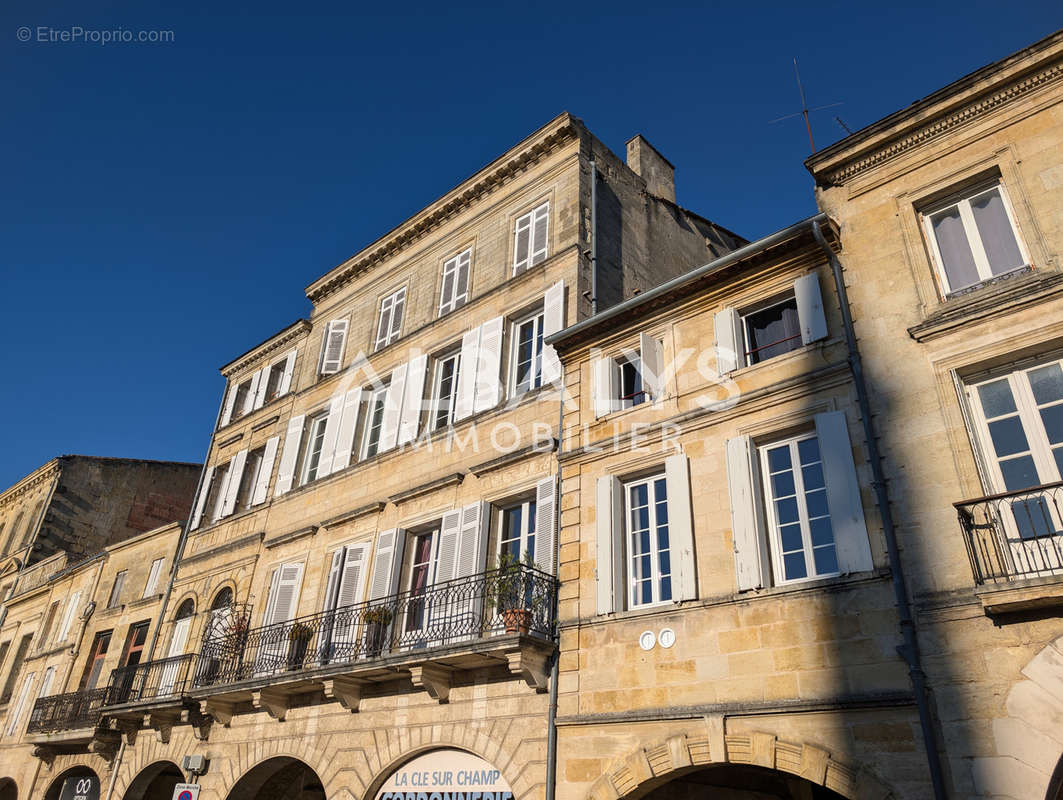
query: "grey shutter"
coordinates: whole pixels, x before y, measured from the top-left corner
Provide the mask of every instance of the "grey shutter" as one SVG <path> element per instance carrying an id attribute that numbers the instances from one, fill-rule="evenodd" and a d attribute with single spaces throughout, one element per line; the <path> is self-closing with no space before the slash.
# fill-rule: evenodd
<path id="1" fill-rule="evenodd" d="M 366 548 L 364 544 L 348 546 L 345 551 L 338 592 L 337 607 L 341 608 L 354 605 L 361 601 L 362 591 L 362 580 Z"/>
<path id="2" fill-rule="evenodd" d="M 592 393 L 595 418 L 600 418 L 609 414 L 615 408 L 617 397 L 615 382 L 615 362 L 611 358 L 599 357 L 592 361 Z"/>
<path id="3" fill-rule="evenodd" d="M 399 423 L 407 379 L 409 363 L 403 363 L 395 368 L 391 375 L 391 379 L 386 391 L 384 409 L 378 444 L 378 452 L 383 452 L 393 448 L 396 444 Z"/>
<path id="4" fill-rule="evenodd" d="M 844 411 L 835 411 L 816 415 L 815 424 L 823 466 L 828 506 L 834 535 L 839 569 L 843 574 L 870 571 L 873 566 L 858 480 L 855 469 L 851 445 Z"/>
<path id="5" fill-rule="evenodd" d="M 213 465 L 206 469 L 196 502 L 190 525 L 190 530 L 194 530 L 199 527 L 215 469 Z"/>
<path id="6" fill-rule="evenodd" d="M 717 361 L 717 371 L 721 376 L 734 371 L 744 365 L 745 346 L 741 320 L 736 310 L 729 307 L 717 312 L 714 316 L 715 342 Z"/>
<path id="7" fill-rule="evenodd" d="M 665 389 L 663 385 L 663 357 L 661 345 L 655 338 L 644 333 L 640 333 L 639 345 L 640 349 L 640 365 L 643 387 L 654 403 L 660 400 L 665 396 Z"/>
<path id="8" fill-rule="evenodd" d="M 346 547 L 339 547 L 333 554 L 329 570 L 324 600 L 323 609 L 327 611 L 335 609 L 337 605 L 337 596 Z"/>
<path id="9" fill-rule="evenodd" d="M 232 417 L 238 385 L 239 384 L 230 379 L 228 385 L 228 392 L 226 396 L 223 414 L 220 422 L 219 427 L 223 427 L 229 423 Z"/>
<path id="10" fill-rule="evenodd" d="M 697 567 L 695 555 L 691 501 L 691 489 L 688 460 L 686 454 L 676 454 L 665 458 L 665 465 L 670 549 L 673 578 L 673 600 L 692 600 L 697 598 Z"/>
<path id="11" fill-rule="evenodd" d="M 266 499 L 280 437 L 276 436 L 269 438 L 265 446 L 259 472 L 251 501 L 252 506 L 262 504 Z"/>
<path id="12" fill-rule="evenodd" d="M 227 480 L 221 513 L 222 517 L 230 515 L 234 512 L 240 485 L 242 481 L 242 475 L 248 452 L 246 448 L 239 451 L 233 459 L 227 474 Z"/>
<path id="13" fill-rule="evenodd" d="M 534 265 L 543 261 L 547 257 L 548 249 L 548 233 L 549 203 L 540 206 L 533 212 L 532 243 L 530 265 Z"/>
<path id="14" fill-rule="evenodd" d="M 278 389 L 278 397 L 290 392 L 297 354 L 297 349 L 291 349 L 286 356 L 284 371 Z"/>
<path id="15" fill-rule="evenodd" d="M 465 333 L 462 338 L 461 351 L 459 362 L 459 370 L 456 391 L 454 418 L 455 422 L 463 420 L 473 414 L 476 390 L 477 367 L 479 355 L 480 327 L 477 327 Z"/>
<path id="16" fill-rule="evenodd" d="M 563 281 L 558 281 L 547 290 L 544 297 L 543 338 L 545 338 L 563 329 L 564 323 L 565 290 Z M 543 385 L 553 384 L 561 379 L 562 369 L 559 357 L 556 351 L 552 346 L 544 344 L 542 356 L 541 379 Z"/>
<path id="17" fill-rule="evenodd" d="M 360 388 L 347 391 L 344 396 L 342 412 L 332 464 L 331 472 L 336 472 L 349 466 L 354 446 L 354 438 L 361 406 L 362 392 Z"/>
<path id="18" fill-rule="evenodd" d="M 80 601 L 81 591 L 77 590 L 70 596 L 56 640 L 57 643 L 64 642 L 69 634 L 73 619 Z"/>
<path id="19" fill-rule="evenodd" d="M 258 371 L 257 376 L 258 374 L 257 392 L 255 393 L 253 406 L 252 410 L 256 410 L 260 408 L 264 405 L 269 381 L 269 374 L 272 366 L 266 366 Z"/>
<path id="20" fill-rule="evenodd" d="M 622 524 L 623 520 L 622 486 L 615 476 L 603 476 L 598 479 L 596 490 L 596 546 L 597 612 L 603 615 L 623 608 Z"/>
<path id="21" fill-rule="evenodd" d="M 462 509 L 457 509 L 443 513 L 437 555 L 436 582 L 441 583 L 451 580 L 457 575 L 459 542 L 461 531 L 461 525 Z"/>
<path id="22" fill-rule="evenodd" d="M 274 492 L 275 497 L 289 492 L 293 483 L 303 429 L 305 415 L 297 415 L 289 420 L 287 427 L 283 451 L 280 462 L 276 486 Z"/>
<path id="23" fill-rule="evenodd" d="M 404 396 L 399 424 L 397 443 L 401 445 L 414 441 L 418 435 L 423 406 L 423 399 L 427 368 L 427 355 L 421 355 L 411 360 L 408 364 Z"/>
<path id="24" fill-rule="evenodd" d="M 556 494 L 556 478 L 550 477 L 538 482 L 536 486 L 535 549 L 533 556 L 535 562 L 538 567 L 551 575 L 556 574 L 557 539 L 556 534 L 557 509 Z"/>
<path id="25" fill-rule="evenodd" d="M 476 386 L 474 412 L 479 413 L 494 408 L 501 400 L 501 385 L 500 378 L 501 358 L 504 318 L 498 317 L 482 324 L 481 328 L 476 373 Z"/>
<path id="26" fill-rule="evenodd" d="M 338 435 L 344 404 L 344 395 L 337 395 L 330 399 L 324 433 L 318 469 L 318 478 L 327 477 L 333 470 L 333 461 L 338 439 Z"/>
<path id="27" fill-rule="evenodd" d="M 348 325 L 348 319 L 337 319 L 329 322 L 323 337 L 321 362 L 319 372 L 323 374 L 331 374 L 339 371 L 342 361 L 344 348 Z"/>
<path id="28" fill-rule="evenodd" d="M 731 508 L 732 530 L 738 591 L 743 591 L 763 587 L 769 582 L 769 562 L 766 537 L 761 514 L 758 486 L 757 456 L 749 436 L 739 436 L 726 441 L 726 455 L 728 483 Z"/>
<path id="29" fill-rule="evenodd" d="M 405 531 L 401 529 L 392 529 L 379 532 L 377 538 L 371 582 L 371 600 L 377 600 L 397 593 L 398 579 L 405 542 Z"/>
<path id="30" fill-rule="evenodd" d="M 827 328 L 818 274 L 814 272 L 797 279 L 794 284 L 794 289 L 803 345 L 807 345 L 827 337 Z"/>

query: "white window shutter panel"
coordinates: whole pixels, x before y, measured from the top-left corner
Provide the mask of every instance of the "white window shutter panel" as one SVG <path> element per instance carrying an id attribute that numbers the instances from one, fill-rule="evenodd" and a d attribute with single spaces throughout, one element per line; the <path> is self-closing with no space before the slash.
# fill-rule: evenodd
<path id="1" fill-rule="evenodd" d="M 745 435 L 726 440 L 726 454 L 728 485 L 731 508 L 732 530 L 738 591 L 742 591 L 764 587 L 769 581 L 769 564 L 766 538 L 760 510 L 756 453 L 750 438 Z"/>
<path id="2" fill-rule="evenodd" d="M 271 602 L 272 610 L 270 624 L 289 622 L 296 614 L 302 571 L 302 563 L 289 563 L 283 565 L 277 570 L 276 599 Z"/>
<path id="3" fill-rule="evenodd" d="M 612 358 L 598 357 L 592 363 L 592 392 L 595 418 L 600 418 L 606 416 L 613 410 L 616 400 L 616 388 L 614 384 L 615 367 Z"/>
<path id="4" fill-rule="evenodd" d="M 215 468 L 211 465 L 205 471 L 190 523 L 190 530 L 194 530 L 199 527 L 212 480 Z"/>
<path id="5" fill-rule="evenodd" d="M 717 371 L 721 376 L 730 373 L 744 365 L 744 356 L 745 348 L 741 320 L 736 310 L 729 307 L 721 310 L 714 315 L 715 344 L 717 359 Z"/>
<path id="6" fill-rule="evenodd" d="M 451 580 L 456 576 L 458 567 L 457 563 L 461 530 L 462 509 L 456 509 L 444 513 L 442 517 L 437 553 L 436 582 L 441 583 Z"/>
<path id="7" fill-rule="evenodd" d="M 333 554 L 329 570 L 323 607 L 325 611 L 331 610 L 337 607 L 337 594 L 346 548 L 341 546 Z"/>
<path id="8" fill-rule="evenodd" d="M 678 581 L 672 593 L 675 600 L 692 600 L 697 598 L 697 567 L 695 555 L 689 464 L 686 454 L 676 454 L 665 458 L 665 468 L 669 530 L 669 544 L 672 557 L 673 574 L 678 572 Z"/>
<path id="9" fill-rule="evenodd" d="M 77 611 L 81 595 L 81 591 L 77 590 L 70 596 L 56 640 L 57 644 L 63 642 L 68 638 L 73 619 Z"/>
<path id="10" fill-rule="evenodd" d="M 393 448 L 396 444 L 399 421 L 401 415 L 409 363 L 403 363 L 396 367 L 391 375 L 391 379 L 386 392 L 384 409 L 379 438 L 378 452 L 383 452 Z"/>
<path id="11" fill-rule="evenodd" d="M 827 328 L 819 279 L 816 271 L 797 279 L 794 284 L 794 288 L 802 339 L 802 343 L 806 345 L 827 337 Z"/>
<path id="12" fill-rule="evenodd" d="M 338 593 L 337 607 L 348 607 L 361 602 L 363 586 L 364 566 L 366 547 L 363 543 L 345 548 L 345 552 Z"/>
<path id="13" fill-rule="evenodd" d="M 273 436 L 267 442 L 264 449 L 262 461 L 259 468 L 259 472 L 251 501 L 252 506 L 258 505 L 265 502 L 272 473 L 280 438 L 279 436 Z"/>
<path id="14" fill-rule="evenodd" d="M 557 571 L 557 544 L 556 528 L 558 508 L 555 476 L 538 481 L 536 488 L 535 551 L 532 556 L 538 567 L 549 574 L 554 575 Z"/>
<path id="15" fill-rule="evenodd" d="M 465 506 L 461 511 L 461 529 L 459 539 L 457 565 L 455 577 L 459 578 L 474 575 L 484 570 L 486 565 L 487 525 L 489 518 L 489 510 L 486 503 L 477 502 Z"/>
<path id="16" fill-rule="evenodd" d="M 482 324 L 481 329 L 476 373 L 476 387 L 474 411 L 479 413 L 496 407 L 501 400 L 501 385 L 500 376 L 502 343 L 504 323 L 504 317 L 497 317 Z"/>
<path id="17" fill-rule="evenodd" d="M 354 446 L 354 438 L 361 406 L 362 394 L 362 389 L 358 388 L 346 392 L 344 396 L 342 410 L 332 463 L 331 472 L 336 472 L 349 466 Z"/>
<path id="18" fill-rule="evenodd" d="M 547 290 L 544 297 L 543 338 L 545 338 L 564 329 L 565 290 L 563 281 L 558 281 Z M 541 379 L 543 385 L 553 384 L 560 380 L 562 372 L 561 362 L 556 351 L 552 346 L 544 344 L 542 356 Z"/>
<path id="19" fill-rule="evenodd" d="M 219 427 L 223 427 L 229 423 L 232 417 L 238 385 L 230 379 L 223 412 Z"/>
<path id="20" fill-rule="evenodd" d="M 344 395 L 337 395 L 330 398 L 327 415 L 318 469 L 318 478 L 327 477 L 333 470 L 333 462 L 338 440 L 338 435 L 344 403 Z"/>
<path id="21" fill-rule="evenodd" d="M 257 370 L 252 376 L 250 386 L 247 394 L 245 398 L 241 414 L 245 415 L 253 410 L 257 407 L 255 403 L 262 375 L 261 370 Z"/>
<path id="22" fill-rule="evenodd" d="M 263 620 L 263 625 L 267 625 L 272 624 L 274 609 L 277 599 L 277 588 L 279 583 L 281 572 L 281 567 L 276 567 L 271 574 L 269 592 L 267 598 Z"/>
<path id="23" fill-rule="evenodd" d="M 834 411 L 815 415 L 815 424 L 823 467 L 828 506 L 834 537 L 839 570 L 844 574 L 868 571 L 874 568 L 863 510 L 859 483 L 856 473 L 846 419 L 844 411 Z"/>
<path id="24" fill-rule="evenodd" d="M 405 530 L 396 528 L 379 532 L 377 537 L 372 574 L 370 600 L 378 600 L 396 593 L 405 543 Z"/>
<path id="25" fill-rule="evenodd" d="M 274 495 L 278 496 L 287 493 L 292 488 L 300 444 L 304 425 L 305 415 L 297 415 L 289 420 L 287 427 Z"/>
<path id="26" fill-rule="evenodd" d="M 323 339 L 321 365 L 319 370 L 321 374 L 331 374 L 339 371 L 342 361 L 348 326 L 348 320 L 344 318 L 330 321 L 327 326 Z"/>
<path id="27" fill-rule="evenodd" d="M 621 554 L 622 538 L 621 533 L 623 520 L 622 503 L 622 486 L 615 476 L 602 476 L 597 480 L 596 495 L 596 546 L 597 612 L 603 615 L 623 608 L 623 575 Z"/>
<path id="28" fill-rule="evenodd" d="M 248 451 L 246 448 L 239 451 L 233 459 L 228 472 L 221 516 L 228 516 L 234 512 L 235 506 Z"/>
<path id="29" fill-rule="evenodd" d="M 269 381 L 270 366 L 266 366 L 258 371 L 259 378 L 253 406 L 253 411 L 261 408 L 264 404 Z"/>
<path id="30" fill-rule="evenodd" d="M 534 265 L 545 259 L 548 251 L 548 233 L 549 205 L 545 204 L 534 210 L 532 245 L 532 250 L 530 263 Z"/>
<path id="31" fill-rule="evenodd" d="M 664 398 L 665 390 L 663 383 L 663 356 L 661 344 L 657 339 L 644 333 L 640 333 L 640 358 L 644 391 L 648 392 L 652 401 L 657 402 Z"/>
<path id="32" fill-rule="evenodd" d="M 480 327 L 477 327 L 465 333 L 462 338 L 457 389 L 454 416 L 455 421 L 463 420 L 473 414 L 476 389 L 477 366 L 479 355 Z"/>
<path id="33" fill-rule="evenodd" d="M 278 389 L 278 396 L 286 394 L 290 391 L 293 377 L 297 354 L 297 349 L 293 349 L 286 354 L 284 371 Z"/>
<path id="34" fill-rule="evenodd" d="M 410 443 L 417 438 L 423 407 L 423 399 L 428 363 L 427 355 L 421 355 L 410 360 L 408 366 L 397 441 L 399 445 Z"/>
<path id="35" fill-rule="evenodd" d="M 529 265 L 531 254 L 531 213 L 521 217 L 516 220 L 514 246 L 514 274 L 518 273 Z"/>

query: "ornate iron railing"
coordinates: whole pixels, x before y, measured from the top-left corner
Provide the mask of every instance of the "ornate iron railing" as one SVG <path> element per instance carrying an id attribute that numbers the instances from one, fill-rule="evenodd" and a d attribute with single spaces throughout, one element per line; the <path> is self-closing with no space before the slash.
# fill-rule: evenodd
<path id="1" fill-rule="evenodd" d="M 42 697 L 35 702 L 27 727 L 27 734 L 48 733 L 66 730 L 77 730 L 96 727 L 100 719 L 102 707 L 108 704 L 109 686 L 90 690 Z"/>
<path id="2" fill-rule="evenodd" d="M 195 670 L 197 653 L 186 654 L 115 669 L 111 672 L 110 688 L 111 692 L 106 705 L 114 705 L 172 697 L 181 697 L 188 687 Z"/>
<path id="3" fill-rule="evenodd" d="M 1007 492 L 955 503 L 976 584 L 1005 582 L 1013 579 L 1063 575 L 1063 481 L 1017 491 Z"/>

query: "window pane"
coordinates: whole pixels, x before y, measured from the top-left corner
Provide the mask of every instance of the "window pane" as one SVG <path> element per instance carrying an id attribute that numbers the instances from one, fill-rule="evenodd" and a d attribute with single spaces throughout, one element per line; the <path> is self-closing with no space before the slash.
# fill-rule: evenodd
<path id="1" fill-rule="evenodd" d="M 828 544 L 833 544 L 834 540 L 833 534 L 829 517 L 822 517 L 810 521 L 811 540 L 814 547 L 822 546 Z"/>
<path id="2" fill-rule="evenodd" d="M 1041 408 L 1040 412 L 1046 435 L 1050 444 L 1054 445 L 1063 442 L 1063 404 Z"/>
<path id="3" fill-rule="evenodd" d="M 771 472 L 777 472 L 791 467 L 791 460 L 788 446 L 785 445 L 768 450 L 769 468 Z"/>
<path id="4" fill-rule="evenodd" d="M 818 443 L 818 439 L 814 437 L 798 441 L 799 461 L 803 464 L 808 464 L 820 461 L 820 455 Z"/>
<path id="5" fill-rule="evenodd" d="M 747 347 L 750 363 L 755 364 L 798 348 L 802 346 L 800 327 L 795 298 L 790 298 L 784 302 L 750 314 L 745 317 L 748 338 Z"/>
<path id="6" fill-rule="evenodd" d="M 803 552 L 796 552 L 784 556 L 784 565 L 785 579 L 790 580 L 799 579 L 807 577 L 807 571 L 805 565 Z"/>
<path id="7" fill-rule="evenodd" d="M 799 518 L 797 499 L 792 497 L 780 500 L 777 500 L 775 504 L 778 521 L 780 525 L 796 522 Z"/>
<path id="8" fill-rule="evenodd" d="M 815 549 L 813 553 L 814 557 L 816 574 L 821 575 L 839 572 L 836 556 L 835 547 L 831 545 L 829 546 Z"/>
<path id="9" fill-rule="evenodd" d="M 821 489 L 810 492 L 806 492 L 807 511 L 810 518 L 823 517 L 829 515 L 826 498 L 826 493 L 824 489 Z"/>
<path id="10" fill-rule="evenodd" d="M 979 282 L 980 280 L 958 207 L 952 207 L 932 216 L 931 222 L 948 281 L 948 290 L 953 291 Z"/>
<path id="11" fill-rule="evenodd" d="M 795 494 L 795 487 L 793 474 L 790 470 L 771 476 L 773 496 L 777 498 L 791 496 Z"/>
<path id="12" fill-rule="evenodd" d="M 1008 379 L 1002 379 L 978 387 L 979 398 L 986 418 L 990 419 L 1016 411 L 1016 407 Z"/>
<path id="13" fill-rule="evenodd" d="M 1032 456 L 1027 455 L 1000 462 L 1000 467 L 1004 480 L 1006 491 L 1013 491 L 1039 485 L 1040 481 Z"/>
<path id="14" fill-rule="evenodd" d="M 979 235 L 993 274 L 999 274 L 1023 266 L 1023 259 L 1010 221 L 1007 216 L 999 190 L 995 189 L 970 200 L 971 209 L 978 229 Z"/>
<path id="15" fill-rule="evenodd" d="M 1031 370 L 1027 374 L 1035 400 L 1039 405 L 1053 402 L 1063 399 L 1063 369 L 1058 362 L 1046 366 Z"/>
<path id="16" fill-rule="evenodd" d="M 805 489 L 809 491 L 824 487 L 824 480 L 822 466 L 819 462 L 808 466 L 802 467 L 802 477 Z"/>
<path id="17" fill-rule="evenodd" d="M 780 537 L 783 551 L 788 552 L 802 550 L 802 537 L 799 523 L 790 525 L 785 525 L 780 528 Z"/>
<path id="18" fill-rule="evenodd" d="M 1028 451 L 1030 447 L 1019 416 L 1013 416 L 990 422 L 988 427 L 997 457 L 1003 457 Z"/>

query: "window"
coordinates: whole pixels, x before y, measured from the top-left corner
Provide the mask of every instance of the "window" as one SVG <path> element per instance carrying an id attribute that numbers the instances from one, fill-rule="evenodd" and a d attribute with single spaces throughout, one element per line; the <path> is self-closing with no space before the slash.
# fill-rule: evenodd
<path id="1" fill-rule="evenodd" d="M 616 367 L 618 371 L 619 399 L 621 408 L 629 408 L 640 404 L 646 400 L 646 393 L 643 387 L 641 360 L 637 354 L 631 352 L 616 361 Z"/>
<path id="2" fill-rule="evenodd" d="M 513 329 L 513 351 L 512 355 L 513 371 L 512 385 L 514 394 L 519 394 L 537 388 L 541 385 L 543 342 L 543 314 L 541 311 L 514 324 Z"/>
<path id="3" fill-rule="evenodd" d="M 381 303 L 375 343 L 375 348 L 379 349 L 398 339 L 400 335 L 403 319 L 403 314 L 407 288 L 403 287 L 382 299 Z"/>
<path id="4" fill-rule="evenodd" d="M 87 691 L 95 688 L 100 677 L 109 647 L 112 631 L 100 631 L 95 635 L 83 675 L 79 690 Z"/>
<path id="5" fill-rule="evenodd" d="M 24 678 L 14 706 L 10 712 L 8 726 L 6 732 L 7 736 L 12 736 L 17 729 L 19 720 L 26 704 L 30 693 L 35 676 L 35 672 L 30 672 Z"/>
<path id="6" fill-rule="evenodd" d="M 44 649 L 47 645 L 51 629 L 56 619 L 61 602 L 57 600 L 51 603 L 43 624 L 38 640 L 38 649 Z"/>
<path id="7" fill-rule="evenodd" d="M 329 414 L 325 412 L 311 417 L 307 425 L 308 435 L 304 454 L 302 483 L 307 483 L 315 480 L 318 476 L 325 436 L 325 432 Z"/>
<path id="8" fill-rule="evenodd" d="M 240 383 L 236 388 L 233 403 L 233 414 L 237 417 L 243 416 L 250 407 L 251 401 L 249 401 L 252 381 L 249 379 Z"/>
<path id="9" fill-rule="evenodd" d="M 227 476 L 230 469 L 231 463 L 228 463 L 215 467 L 207 497 L 206 506 L 212 522 L 220 519 L 223 513 L 223 508 L 226 492 L 224 491 L 227 483 Z"/>
<path id="10" fill-rule="evenodd" d="M 108 603 L 108 608 L 117 608 L 120 604 L 121 594 L 127 574 L 127 570 L 122 570 L 117 573 L 114 581 Z"/>
<path id="11" fill-rule="evenodd" d="M 627 523 L 629 600 L 631 608 L 664 602 L 672 600 L 672 578 L 666 481 L 665 476 L 660 475 L 624 485 L 625 519 Z"/>
<path id="12" fill-rule="evenodd" d="M 164 562 L 164 558 L 156 558 L 152 563 L 149 571 L 149 575 L 144 587 L 143 598 L 147 598 L 155 593 L 158 585 L 158 581 L 162 566 Z"/>
<path id="13" fill-rule="evenodd" d="M 387 386 L 374 389 L 370 394 L 367 404 L 367 413 L 363 449 L 363 458 L 371 458 L 377 454 L 379 446 L 387 394 Z"/>
<path id="14" fill-rule="evenodd" d="M 633 407 L 654 399 L 662 395 L 660 376 L 662 372 L 663 352 L 662 342 L 651 336 L 640 334 L 639 349 L 628 350 L 615 357 L 599 357 L 592 364 L 592 389 L 596 417 L 602 417 L 614 411 Z"/>
<path id="15" fill-rule="evenodd" d="M 342 365 L 345 344 L 348 328 L 348 319 L 332 319 L 326 327 L 322 340 L 322 346 L 318 372 L 322 375 L 337 373 Z"/>
<path id="16" fill-rule="evenodd" d="M 983 282 L 1026 265 L 1027 261 L 1009 201 L 1002 185 L 995 183 L 926 210 L 922 213 L 926 230 L 946 294 Z"/>
<path id="17" fill-rule="evenodd" d="M 428 620 L 424 600 L 422 599 L 430 586 L 435 580 L 435 575 L 437 558 L 438 530 L 433 530 L 415 535 L 412 543 L 409 585 L 408 589 L 410 598 L 406 614 L 405 631 L 411 633 L 422 631 L 426 626 Z"/>
<path id="18" fill-rule="evenodd" d="M 444 263 L 440 299 L 439 316 L 442 316 L 462 306 L 467 302 L 468 296 L 469 272 L 471 260 L 471 248 L 449 259 Z"/>
<path id="19" fill-rule="evenodd" d="M 271 401 L 282 395 L 281 387 L 284 381 L 286 369 L 286 361 L 280 361 L 271 365 L 268 369 L 265 399 L 266 402 Z"/>
<path id="20" fill-rule="evenodd" d="M 10 641 L 6 641 L 0 644 L 0 670 L 4 665 L 6 656 L 10 647 Z"/>
<path id="21" fill-rule="evenodd" d="M 460 352 L 454 352 L 436 359 L 432 396 L 433 400 L 430 429 L 434 430 L 451 425 L 454 421 L 455 402 L 457 391 L 460 356 Z"/>
<path id="22" fill-rule="evenodd" d="M 61 643 L 66 640 L 73 622 L 74 617 L 78 610 L 81 595 L 81 591 L 77 590 L 70 596 L 56 639 L 57 643 Z"/>
<path id="23" fill-rule="evenodd" d="M 20 641 L 15 653 L 13 660 L 7 674 L 7 677 L 0 695 L 0 704 L 8 703 L 13 693 L 17 678 L 32 640 L 32 634 L 26 634 Z"/>
<path id="24" fill-rule="evenodd" d="M 742 318 L 742 324 L 745 337 L 745 365 L 753 365 L 802 347 L 802 336 L 796 298 L 792 296 L 780 301 L 776 301 L 765 307 L 746 313 Z"/>
<path id="25" fill-rule="evenodd" d="M 517 218 L 514 233 L 514 276 L 547 259 L 548 243 L 548 235 L 549 203 L 544 203 L 531 211 Z"/>
<path id="26" fill-rule="evenodd" d="M 134 666 L 140 663 L 147 637 L 150 622 L 144 621 L 131 625 L 127 637 L 123 666 Z"/>
<path id="27" fill-rule="evenodd" d="M 265 452 L 264 446 L 247 453 L 242 472 L 236 498 L 236 511 L 241 512 L 250 509 L 255 489 L 259 480 Z"/>
<path id="28" fill-rule="evenodd" d="M 501 509 L 498 539 L 499 545 L 499 556 L 507 555 L 515 561 L 523 560 L 526 553 L 534 560 L 535 555 L 536 515 L 536 501 L 532 499 Z"/>

